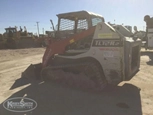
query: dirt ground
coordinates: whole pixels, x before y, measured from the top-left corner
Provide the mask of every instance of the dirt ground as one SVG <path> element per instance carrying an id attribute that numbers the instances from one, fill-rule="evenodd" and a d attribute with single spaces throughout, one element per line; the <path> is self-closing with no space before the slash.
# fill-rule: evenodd
<path id="1" fill-rule="evenodd" d="M 116 87 L 107 88 L 102 92 L 94 92 L 86 91 L 61 85 L 53 82 L 48 82 L 46 83 L 39 80 L 35 80 L 23 78 L 21 78 L 22 74 L 25 70 L 30 64 L 40 63 L 45 49 L 43 48 L 32 48 L 30 49 L 6 50 L 0 50 L 0 115 L 43 115 L 41 114 L 48 115 L 153 115 L 153 55 L 153 51 L 146 51 L 142 49 L 141 54 L 141 66 L 140 70 L 131 80 L 126 82 L 122 82 Z M 9 98 L 18 97 L 24 97 L 22 96 L 30 98 L 36 101 L 38 105 L 37 108 L 32 111 L 23 113 L 10 112 L 3 107 L 3 102 Z"/>

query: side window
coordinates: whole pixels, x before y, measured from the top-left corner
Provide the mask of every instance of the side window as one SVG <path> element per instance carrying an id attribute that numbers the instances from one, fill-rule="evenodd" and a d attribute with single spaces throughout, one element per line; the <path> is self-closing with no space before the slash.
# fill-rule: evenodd
<path id="1" fill-rule="evenodd" d="M 102 19 L 97 17 L 93 18 L 92 19 L 92 26 L 94 26 L 98 24 L 100 22 L 102 22 Z"/>

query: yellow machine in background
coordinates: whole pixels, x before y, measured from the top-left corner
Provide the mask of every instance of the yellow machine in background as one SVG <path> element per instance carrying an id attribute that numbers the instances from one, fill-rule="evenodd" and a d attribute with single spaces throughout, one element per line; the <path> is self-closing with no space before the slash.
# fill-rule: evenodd
<path id="1" fill-rule="evenodd" d="M 20 27 L 20 32 L 19 30 L 18 32 L 16 27 L 8 27 L 10 28 L 5 28 L 6 31 L 2 36 L 1 44 L 0 44 L 2 48 L 0 49 L 5 48 L 12 48 L 10 49 L 19 48 L 24 48 L 35 47 L 36 45 L 36 40 L 32 33 L 28 33 L 26 29 L 26 27 L 24 27 L 24 31 L 22 33 L 22 29 Z"/>

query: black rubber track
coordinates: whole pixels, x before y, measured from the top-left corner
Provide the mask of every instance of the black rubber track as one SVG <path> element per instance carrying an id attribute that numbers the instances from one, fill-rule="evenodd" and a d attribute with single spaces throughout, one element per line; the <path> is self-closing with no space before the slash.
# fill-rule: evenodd
<path id="1" fill-rule="evenodd" d="M 107 85 L 107 82 L 105 78 L 102 70 L 100 66 L 100 65 L 95 62 L 86 62 L 86 63 L 67 65 L 63 65 L 56 67 L 57 66 L 51 67 L 46 67 L 46 68 L 42 70 L 41 75 L 43 80 L 46 81 L 53 81 L 57 82 L 61 84 L 65 84 L 71 87 L 75 87 L 83 89 L 91 89 L 100 91 L 104 89 Z M 63 71 L 63 69 L 69 70 L 73 68 L 74 68 L 78 70 L 79 67 L 80 71 L 78 72 L 77 70 L 77 75 L 75 72 L 67 71 Z"/>

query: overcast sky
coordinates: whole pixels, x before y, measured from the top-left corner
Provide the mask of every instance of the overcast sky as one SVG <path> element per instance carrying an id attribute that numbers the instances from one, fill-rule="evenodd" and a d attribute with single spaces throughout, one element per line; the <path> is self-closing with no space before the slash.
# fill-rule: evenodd
<path id="1" fill-rule="evenodd" d="M 92 12 L 97 13 L 103 16 L 104 17 L 106 22 L 110 22 L 114 23 L 114 19 L 116 24 L 121 24 L 135 26 L 137 26 L 139 30 L 143 30 L 145 23 L 143 19 L 145 15 L 152 15 L 153 17 L 153 0 L 0 0 L 0 33 L 2 33 L 6 30 L 4 28 L 11 26 L 17 26 L 19 30 L 19 26 L 26 26 L 28 31 L 31 32 L 35 33 L 37 32 L 37 28 L 36 23 L 38 20 L 40 28 L 40 33 L 42 33 L 42 27 L 46 30 L 50 30 L 51 25 L 49 20 L 52 19 L 56 26 L 57 22 L 57 19 L 56 14 L 75 11 L 86 10 Z"/>

